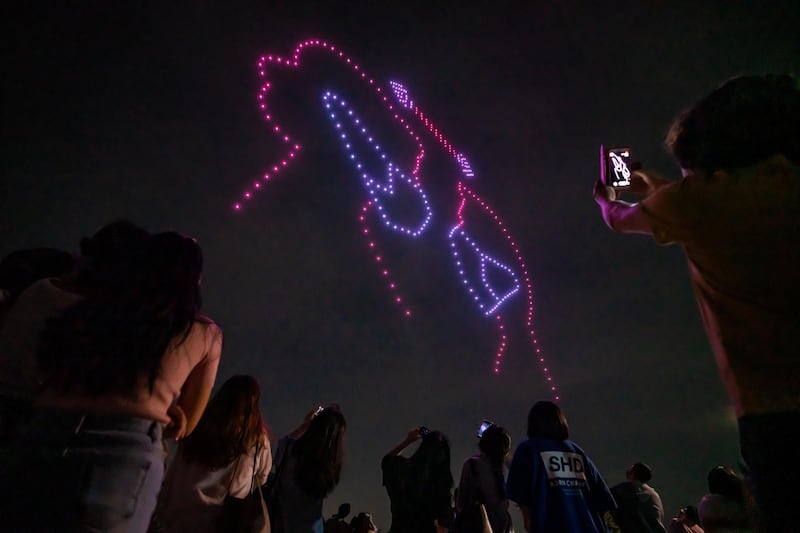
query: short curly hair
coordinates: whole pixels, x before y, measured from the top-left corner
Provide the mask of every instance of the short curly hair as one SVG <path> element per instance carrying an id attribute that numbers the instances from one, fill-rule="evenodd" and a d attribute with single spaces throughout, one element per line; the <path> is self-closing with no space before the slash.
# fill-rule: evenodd
<path id="1" fill-rule="evenodd" d="M 762 75 L 742 76 L 729 80 L 678 116 L 669 130 L 665 142 L 672 155 L 683 169 L 710 172 L 746 167 L 773 155 L 780 154 L 800 165 L 800 87 L 796 78 L 789 74 L 773 75 Z"/>

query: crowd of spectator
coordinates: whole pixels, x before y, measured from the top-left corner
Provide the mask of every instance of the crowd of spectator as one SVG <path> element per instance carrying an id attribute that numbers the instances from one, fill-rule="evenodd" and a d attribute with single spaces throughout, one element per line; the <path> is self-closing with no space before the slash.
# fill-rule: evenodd
<path id="1" fill-rule="evenodd" d="M 293 431 L 275 441 L 261 414 L 259 384 L 255 376 L 234 375 L 212 396 L 222 349 L 222 329 L 201 311 L 202 250 L 195 239 L 171 230 L 153 234 L 128 221 L 114 221 L 81 242 L 78 256 L 51 249 L 21 250 L 0 262 L 0 522 L 7 531 L 126 531 L 135 532 L 272 531 L 276 533 L 378 532 L 370 514 L 362 511 L 348 523 L 349 504 L 325 522 L 322 504 L 338 485 L 344 464 L 345 417 L 337 404 L 314 406 Z M 619 232 L 650 233 L 661 243 L 681 242 L 686 251 L 705 325 L 738 418 L 748 483 L 729 467 L 717 466 L 708 473 L 708 494 L 667 521 L 647 463 L 633 462 L 624 481 L 610 488 L 585 450 L 571 439 L 566 416 L 554 401 L 534 402 L 528 416 L 526 437 L 512 453 L 512 437 L 506 429 L 487 421 L 479 437 L 477 453 L 463 462 L 458 483 L 452 476 L 449 438 L 441 431 L 416 426 L 379 461 L 391 510 L 391 533 L 510 533 L 517 528 L 540 533 L 658 532 L 688 533 L 792 531 L 800 520 L 793 484 L 799 467 L 785 456 L 800 437 L 800 360 L 793 342 L 800 323 L 795 303 L 800 295 L 800 173 L 800 91 L 792 76 L 748 76 L 729 81 L 678 118 L 667 139 L 685 177 L 673 183 L 645 170 L 634 171 L 632 192 L 647 195 L 639 204 L 623 202 L 614 188 L 598 182 L 594 195 L 609 226 Z M 513 525 L 509 505 L 518 506 L 524 523 Z M 179 443 L 167 454 L 166 438 Z"/>

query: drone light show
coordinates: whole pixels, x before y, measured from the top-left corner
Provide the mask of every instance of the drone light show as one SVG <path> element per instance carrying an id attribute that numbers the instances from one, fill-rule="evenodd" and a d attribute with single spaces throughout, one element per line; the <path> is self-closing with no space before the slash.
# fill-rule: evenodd
<path id="1" fill-rule="evenodd" d="M 554 399 L 559 399 L 558 390 L 538 343 L 533 325 L 533 287 L 522 252 L 498 212 L 473 191 L 478 176 L 467 155 L 460 151 L 422 109 L 407 86 L 397 81 L 390 81 L 385 85 L 367 74 L 362 66 L 336 46 L 323 40 L 312 39 L 299 42 L 290 56 L 270 54 L 259 57 L 258 72 L 263 81 L 257 96 L 259 111 L 281 149 L 280 155 L 269 163 L 260 178 L 249 185 L 233 205 L 234 211 L 240 212 L 253 203 L 258 194 L 266 193 L 266 183 L 285 172 L 304 152 L 302 146 L 310 140 L 297 138 L 298 125 L 281 117 L 281 106 L 272 99 L 277 74 L 298 73 L 304 68 L 306 55 L 312 50 L 324 52 L 375 102 L 382 111 L 382 120 L 399 129 L 405 142 L 414 147 L 414 155 L 400 155 L 403 151 L 394 145 L 398 139 L 382 138 L 382 132 L 371 123 L 375 119 L 361 112 L 363 96 L 352 96 L 342 87 L 320 87 L 316 103 L 329 129 L 318 132 L 335 145 L 359 186 L 350 188 L 359 195 L 358 226 L 367 250 L 366 259 L 375 264 L 376 276 L 382 278 L 401 319 L 411 319 L 415 313 L 411 300 L 403 294 L 387 252 L 391 248 L 384 237 L 391 235 L 412 244 L 425 240 L 449 251 L 451 263 L 447 279 L 464 290 L 477 316 L 482 316 L 488 328 L 496 331 L 497 342 L 492 357 L 492 371 L 499 374 L 506 350 L 511 340 L 509 320 L 524 327 L 529 351 L 542 371 L 547 387 Z M 447 186 L 456 209 L 438 205 L 429 191 L 433 177 L 426 174 L 426 155 L 435 154 L 452 162 L 450 175 L 436 174 L 436 183 L 440 188 L 444 179 L 453 183 Z M 497 239 L 478 238 L 476 230 L 488 225 Z M 414 212 L 413 216 L 399 216 L 398 203 Z M 524 298 L 525 304 L 510 305 Z"/>

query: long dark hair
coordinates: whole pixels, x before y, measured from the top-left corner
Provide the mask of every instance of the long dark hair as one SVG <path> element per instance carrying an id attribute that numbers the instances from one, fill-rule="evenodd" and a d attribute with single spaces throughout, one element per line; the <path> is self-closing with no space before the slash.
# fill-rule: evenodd
<path id="1" fill-rule="evenodd" d="M 46 385 L 64 390 L 79 388 L 92 395 L 108 393 L 133 394 L 144 375 L 151 391 L 160 370 L 161 358 L 166 351 L 184 341 L 197 317 L 200 306 L 199 282 L 202 269 L 202 252 L 195 240 L 174 232 L 167 232 L 151 236 L 141 253 L 130 255 L 129 261 L 140 264 L 139 268 L 123 269 L 119 276 L 111 276 L 104 279 L 102 286 L 92 290 L 83 300 L 48 322 L 38 354 L 39 362 L 48 377 Z"/>
<path id="2" fill-rule="evenodd" d="M 492 425 L 483 432 L 479 441 L 479 448 L 492 466 L 494 470 L 498 471 L 502 474 L 502 470 L 504 462 L 510 451 L 511 443 L 510 433 L 504 428 L 496 425 Z"/>
<path id="3" fill-rule="evenodd" d="M 118 219 L 105 225 L 90 237 L 81 239 L 80 244 L 80 255 L 75 281 L 80 291 L 89 294 L 96 290 L 107 290 L 108 285 L 115 286 L 120 280 L 129 279 L 134 271 L 142 267 L 143 255 L 151 237 L 150 233 L 130 220 Z"/>
<path id="4" fill-rule="evenodd" d="M 449 441 L 446 435 L 439 431 L 432 431 L 423 438 L 419 446 L 409 459 L 410 463 L 409 476 L 409 490 L 413 496 L 413 500 L 419 505 L 434 511 L 442 508 L 445 504 L 450 506 L 451 490 L 454 484 L 450 465 L 450 448 Z"/>
<path id="5" fill-rule="evenodd" d="M 300 488 L 307 494 L 315 498 L 325 498 L 339 483 L 344 456 L 344 446 L 343 441 L 346 428 L 346 420 L 339 410 L 328 406 L 312 419 L 307 429 L 292 446 L 291 453 L 296 462 L 295 481 Z"/>
<path id="6" fill-rule="evenodd" d="M 194 431 L 182 442 L 182 454 L 186 462 L 199 464 L 212 468 L 222 468 L 250 451 L 267 431 L 259 408 L 260 390 L 257 380 L 251 375 L 235 375 L 227 380 L 210 401 Z"/>

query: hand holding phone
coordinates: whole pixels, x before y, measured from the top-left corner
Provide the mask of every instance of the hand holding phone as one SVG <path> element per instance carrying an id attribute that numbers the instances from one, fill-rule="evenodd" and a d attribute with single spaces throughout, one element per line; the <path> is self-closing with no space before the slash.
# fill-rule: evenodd
<path id="1" fill-rule="evenodd" d="M 477 436 L 478 438 L 482 437 L 483 434 L 485 430 L 494 425 L 495 424 L 491 421 L 487 419 L 483 419 L 481 423 L 477 432 Z"/>

